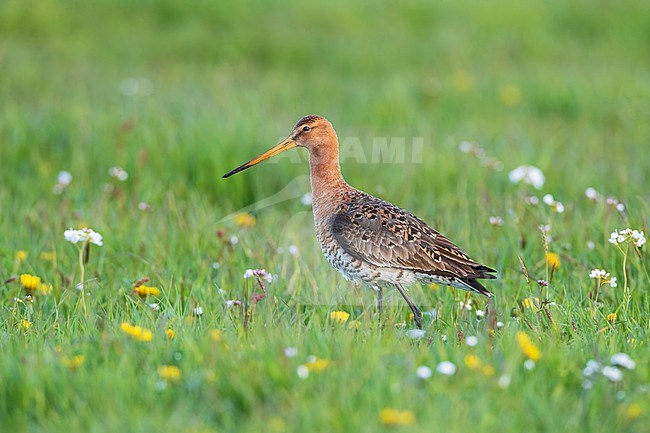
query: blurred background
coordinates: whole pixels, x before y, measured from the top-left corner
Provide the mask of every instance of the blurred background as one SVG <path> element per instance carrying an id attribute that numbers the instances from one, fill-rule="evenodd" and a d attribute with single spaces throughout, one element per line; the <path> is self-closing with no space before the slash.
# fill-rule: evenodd
<path id="1" fill-rule="evenodd" d="M 448 196 L 448 205 L 457 205 L 455 197 L 476 196 L 487 189 L 498 194 L 508 187 L 507 172 L 520 164 L 538 165 L 547 176 L 547 190 L 565 197 L 577 197 L 590 185 L 619 197 L 646 194 L 650 171 L 644 153 L 648 149 L 650 106 L 650 16 L 646 1 L 508 2 L 351 1 L 335 0 L 319 6 L 299 1 L 92 1 L 4 0 L 0 5 L 0 198 L 6 207 L 16 200 L 57 200 L 50 192 L 60 170 L 70 170 L 78 187 L 69 197 L 77 206 L 102 193 L 108 168 L 119 164 L 132 176 L 127 192 L 136 200 L 159 203 L 171 192 L 181 199 L 196 198 L 218 218 L 284 188 L 294 177 L 307 174 L 304 158 L 260 166 L 225 182 L 220 175 L 274 145 L 302 115 L 318 113 L 331 119 L 342 140 L 352 139 L 370 155 L 375 137 L 403 137 L 407 146 L 421 138 L 424 147 L 421 158 L 396 164 L 386 161 L 370 164 L 353 157 L 343 163 L 343 172 L 351 184 L 415 210 L 434 212 L 436 204 L 422 198 Z M 478 160 L 457 150 L 462 140 L 479 143 L 489 157 L 500 163 L 500 171 L 483 167 Z"/>

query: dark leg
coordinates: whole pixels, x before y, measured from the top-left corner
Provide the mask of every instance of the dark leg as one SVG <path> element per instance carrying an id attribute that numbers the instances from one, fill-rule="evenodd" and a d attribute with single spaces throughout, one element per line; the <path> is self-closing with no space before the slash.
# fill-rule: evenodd
<path id="1" fill-rule="evenodd" d="M 404 288 L 400 284 L 395 284 L 395 286 L 403 297 L 409 306 L 413 313 L 415 322 L 416 322 L 418 328 L 422 330 L 422 319 L 421 321 L 422 314 L 418 308 L 409 297 Z"/>
<path id="2" fill-rule="evenodd" d="M 380 319 L 383 311 L 383 288 L 381 287 L 377 287 L 377 306 Z"/>

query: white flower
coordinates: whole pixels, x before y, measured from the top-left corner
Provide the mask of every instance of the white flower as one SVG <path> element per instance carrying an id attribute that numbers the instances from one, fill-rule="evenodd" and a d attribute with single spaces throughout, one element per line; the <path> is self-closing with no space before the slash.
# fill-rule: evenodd
<path id="1" fill-rule="evenodd" d="M 212 268 L 216 270 L 220 268 L 220 263 L 216 262 L 213 262 L 212 264 Z"/>
<path id="2" fill-rule="evenodd" d="M 467 345 L 472 347 L 477 345 L 478 343 L 478 338 L 475 336 L 467 336 L 465 340 Z"/>
<path id="3" fill-rule="evenodd" d="M 239 301 L 235 300 L 227 300 L 226 303 L 227 308 L 230 308 L 234 306 L 234 305 L 238 305 Z"/>
<path id="4" fill-rule="evenodd" d="M 588 187 L 585 191 L 585 196 L 591 200 L 595 201 L 599 199 L 599 193 L 592 187 Z"/>
<path id="5" fill-rule="evenodd" d="M 545 194 L 542 199 L 542 201 L 546 204 L 550 206 L 555 202 L 553 195 L 549 194 Z"/>
<path id="6" fill-rule="evenodd" d="M 263 269 L 247 269 L 245 272 L 243 277 L 246 279 L 250 278 L 254 276 L 258 276 L 270 283 L 271 282 L 273 281 L 273 276 Z"/>
<path id="7" fill-rule="evenodd" d="M 620 370 L 616 367 L 608 366 L 606 366 L 602 368 L 601 373 L 609 380 L 613 382 L 618 382 L 622 380 L 623 376 L 623 374 L 621 370 Z"/>
<path id="8" fill-rule="evenodd" d="M 204 312 L 202 307 L 198 306 L 193 309 L 193 314 L 197 316 L 199 316 L 203 315 Z"/>
<path id="9" fill-rule="evenodd" d="M 504 374 L 500 376 L 498 380 L 498 386 L 501 388 L 507 388 L 510 384 L 511 380 L 511 376 L 507 374 Z"/>
<path id="10" fill-rule="evenodd" d="M 632 360 L 628 354 L 622 353 L 617 353 L 611 356 L 611 363 L 615 366 L 624 368 L 630 370 L 635 369 L 636 365 L 635 361 Z"/>
<path id="11" fill-rule="evenodd" d="M 590 250 L 594 250 L 595 248 L 595 243 L 592 241 L 588 241 L 587 244 L 588 249 Z"/>
<path id="12" fill-rule="evenodd" d="M 583 375 L 587 377 L 590 377 L 600 372 L 601 367 L 600 363 L 594 360 L 589 360 L 583 370 Z"/>
<path id="13" fill-rule="evenodd" d="M 611 275 L 605 271 L 607 270 L 595 268 L 597 269 L 594 269 L 590 272 L 589 277 L 593 279 L 604 279 L 609 277 Z"/>
<path id="14" fill-rule="evenodd" d="M 636 247 L 640 247 L 646 243 L 644 232 L 637 230 L 633 230 L 629 228 L 620 230 L 616 230 L 610 234 L 609 242 L 614 245 L 621 244 L 625 242 L 629 242 L 633 243 Z"/>
<path id="15" fill-rule="evenodd" d="M 555 200 L 552 194 L 547 194 L 543 196 L 543 202 L 549 206 L 555 211 L 558 213 L 562 213 L 566 210 L 565 209 L 564 205 L 560 202 Z"/>
<path id="16" fill-rule="evenodd" d="M 476 314 L 477 318 L 483 318 L 485 315 L 485 311 L 483 310 L 476 310 Z"/>
<path id="17" fill-rule="evenodd" d="M 625 205 L 622 203 L 618 203 L 616 206 L 616 210 L 621 213 L 623 213 L 625 210 Z"/>
<path id="18" fill-rule="evenodd" d="M 79 230 L 75 230 L 69 227 L 64 233 L 64 237 L 66 241 L 73 243 L 88 242 L 101 246 L 103 245 L 103 239 L 102 235 L 89 228 L 83 228 Z"/>
<path id="19" fill-rule="evenodd" d="M 459 301 L 459 305 L 461 309 L 464 309 L 470 311 L 472 310 L 472 308 L 471 304 L 472 300 L 468 298 L 467 302 L 461 301 Z"/>
<path id="20" fill-rule="evenodd" d="M 442 334 L 441 336 L 441 340 L 444 342 L 447 342 L 447 336 L 446 334 Z"/>
<path id="21" fill-rule="evenodd" d="M 458 368 L 450 361 L 442 361 L 437 365 L 436 370 L 438 373 L 447 376 L 453 376 Z"/>
<path id="22" fill-rule="evenodd" d="M 538 205 L 539 203 L 539 198 L 535 196 L 527 196 L 525 199 L 525 203 L 529 205 Z"/>
<path id="23" fill-rule="evenodd" d="M 421 366 L 417 368 L 416 373 L 417 377 L 421 379 L 427 379 L 431 377 L 432 375 L 432 369 L 427 366 Z"/>
<path id="24" fill-rule="evenodd" d="M 147 203 L 143 201 L 142 201 L 138 203 L 138 209 L 142 211 L 149 211 L 151 210 L 151 206 Z"/>
<path id="25" fill-rule="evenodd" d="M 533 370 L 535 366 L 535 362 L 529 359 L 527 359 L 524 363 L 524 368 L 528 370 Z"/>
<path id="26" fill-rule="evenodd" d="M 298 256 L 299 255 L 299 251 L 297 247 L 294 245 L 290 245 L 288 249 L 289 253 L 294 256 Z"/>
<path id="27" fill-rule="evenodd" d="M 110 176 L 120 181 L 126 181 L 128 178 L 128 174 L 123 168 L 116 166 L 115 167 L 111 167 L 108 172 Z"/>
<path id="28" fill-rule="evenodd" d="M 313 199 L 312 193 L 310 192 L 308 192 L 301 197 L 301 203 L 306 206 L 308 206 L 312 205 Z"/>
<path id="29" fill-rule="evenodd" d="M 306 379 L 309 375 L 309 368 L 305 365 L 299 365 L 297 369 L 297 373 L 298 377 L 302 379 Z"/>
<path id="30" fill-rule="evenodd" d="M 69 186 L 72 180 L 72 176 L 70 172 L 66 171 L 62 171 L 58 173 L 57 178 L 57 183 L 62 186 L 65 187 Z"/>
<path id="31" fill-rule="evenodd" d="M 518 183 L 523 181 L 525 183 L 531 185 L 537 189 L 541 189 L 545 182 L 545 178 L 542 172 L 539 168 L 532 166 L 527 165 L 523 165 L 516 168 L 509 173 L 509 180 L 513 183 Z"/>
<path id="32" fill-rule="evenodd" d="M 617 287 L 617 279 L 616 277 L 612 277 L 609 279 L 609 283 L 610 287 L 614 288 Z"/>
<path id="33" fill-rule="evenodd" d="M 149 304 L 148 304 L 150 308 L 154 310 L 154 311 L 158 311 L 160 308 L 160 304 L 158 303 L 151 303 Z"/>
<path id="34" fill-rule="evenodd" d="M 408 338 L 415 339 L 421 339 L 425 335 L 425 331 L 420 329 L 411 329 L 413 330 L 409 330 L 405 333 Z"/>
<path id="35" fill-rule="evenodd" d="M 499 321 L 496 323 L 496 327 L 499 328 L 503 327 L 504 325 L 505 324 L 501 321 Z"/>
<path id="36" fill-rule="evenodd" d="M 498 226 L 502 226 L 504 223 L 502 217 L 498 216 L 490 216 L 489 218 L 489 222 L 491 225 Z"/>
<path id="37" fill-rule="evenodd" d="M 234 245 L 238 244 L 239 240 L 237 236 L 233 235 L 230 239 L 230 244 L 234 246 Z"/>
<path id="38" fill-rule="evenodd" d="M 284 355 L 288 358 L 292 358 L 298 355 L 298 349 L 294 347 L 286 347 L 284 350 Z"/>

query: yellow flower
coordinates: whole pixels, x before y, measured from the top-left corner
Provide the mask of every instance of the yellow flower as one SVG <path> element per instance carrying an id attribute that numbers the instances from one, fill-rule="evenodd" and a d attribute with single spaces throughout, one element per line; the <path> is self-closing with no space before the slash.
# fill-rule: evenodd
<path id="1" fill-rule="evenodd" d="M 538 361 L 542 356 L 541 352 L 537 346 L 531 341 L 529 336 L 524 332 L 518 332 L 516 336 L 518 343 L 523 354 L 527 357 L 534 362 Z"/>
<path id="2" fill-rule="evenodd" d="M 521 91 L 518 86 L 512 84 L 508 84 L 501 87 L 499 94 L 500 99 L 503 104 L 507 106 L 513 106 L 518 105 L 521 101 L 522 95 Z"/>
<path id="3" fill-rule="evenodd" d="M 495 371 L 493 366 L 489 365 L 484 365 L 481 370 L 484 375 L 490 377 L 494 375 Z"/>
<path id="4" fill-rule="evenodd" d="M 56 258 L 56 253 L 54 252 L 43 252 L 40 254 L 40 258 L 47 261 L 54 261 Z"/>
<path id="5" fill-rule="evenodd" d="M 170 328 L 166 330 L 166 335 L 169 340 L 173 340 L 175 337 L 175 331 L 172 329 Z"/>
<path id="6" fill-rule="evenodd" d="M 318 373 L 323 371 L 329 366 L 330 362 L 329 360 L 322 359 L 315 357 L 314 358 L 309 360 L 305 365 L 307 368 L 309 372 L 313 372 Z"/>
<path id="7" fill-rule="evenodd" d="M 213 329 L 209 331 L 210 336 L 213 341 L 217 342 L 221 341 L 222 335 L 220 330 L 216 329 Z"/>
<path id="8" fill-rule="evenodd" d="M 560 260 L 559 255 L 555 253 L 546 253 L 546 262 L 550 267 L 555 269 L 559 268 L 561 263 Z"/>
<path id="9" fill-rule="evenodd" d="M 342 311 L 331 311 L 329 316 L 330 320 L 330 321 L 334 322 L 345 323 L 349 319 L 350 315 L 348 312 Z"/>
<path id="10" fill-rule="evenodd" d="M 159 296 L 161 292 L 158 288 L 154 287 L 144 286 L 146 285 L 141 285 L 134 288 L 134 292 L 140 296 L 140 297 L 144 298 L 148 296 Z"/>
<path id="11" fill-rule="evenodd" d="M 158 373 L 162 379 L 169 381 L 175 381 L 181 378 L 181 370 L 177 366 L 167 365 L 161 365 L 158 369 Z"/>
<path id="12" fill-rule="evenodd" d="M 75 370 L 80 366 L 82 365 L 85 359 L 86 358 L 82 355 L 76 355 L 71 358 L 65 357 L 62 360 L 65 365 L 70 369 L 74 371 Z"/>
<path id="13" fill-rule="evenodd" d="M 256 218 L 253 216 L 247 213 L 237 213 L 234 217 L 234 221 L 237 226 L 241 228 L 250 228 L 256 225 Z"/>
<path id="14" fill-rule="evenodd" d="M 617 317 L 617 314 L 615 313 L 611 313 L 607 315 L 607 320 L 612 323 L 616 321 Z"/>
<path id="15" fill-rule="evenodd" d="M 470 354 L 469 354 L 465 356 L 464 361 L 466 366 L 472 369 L 477 369 L 481 367 L 481 362 L 478 356 Z"/>
<path id="16" fill-rule="evenodd" d="M 453 87 L 457 90 L 461 92 L 465 92 L 469 91 L 473 89 L 475 85 L 475 79 L 472 74 L 465 70 L 460 70 L 453 73 L 452 80 Z"/>
<path id="17" fill-rule="evenodd" d="M 534 297 L 529 297 L 531 298 L 525 298 L 522 302 L 523 306 L 526 308 L 531 308 L 529 309 L 535 308 L 540 304 L 539 299 Z"/>
<path id="18" fill-rule="evenodd" d="M 153 335 L 151 331 L 146 329 L 139 326 L 133 326 L 126 322 L 123 322 L 120 327 L 123 332 L 130 336 L 137 341 L 148 342 L 153 339 Z"/>
<path id="19" fill-rule="evenodd" d="M 33 322 L 23 319 L 22 319 L 20 323 L 20 326 L 25 329 L 28 329 L 33 326 Z"/>
<path id="20" fill-rule="evenodd" d="M 20 281 L 23 287 L 26 291 L 31 292 L 38 290 L 41 284 L 41 280 L 40 277 L 35 276 L 28 274 L 21 274 L 20 277 Z"/>
<path id="21" fill-rule="evenodd" d="M 407 410 L 400 410 L 392 408 L 383 408 L 379 413 L 379 419 L 382 424 L 391 425 L 412 425 L 415 421 L 415 416 L 411 411 Z"/>
<path id="22" fill-rule="evenodd" d="M 642 413 L 642 409 L 639 403 L 632 403 L 627 409 L 626 414 L 627 418 L 632 420 L 640 417 Z"/>
<path id="23" fill-rule="evenodd" d="M 18 250 L 15 254 L 15 260 L 19 262 L 25 261 L 27 259 L 28 255 L 28 254 L 26 251 L 22 250 Z"/>

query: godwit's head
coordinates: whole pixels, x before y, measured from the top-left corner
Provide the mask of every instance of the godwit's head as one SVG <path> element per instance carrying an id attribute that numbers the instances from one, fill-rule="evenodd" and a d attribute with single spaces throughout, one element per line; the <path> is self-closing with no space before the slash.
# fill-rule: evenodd
<path id="1" fill-rule="evenodd" d="M 311 160 L 317 160 L 324 156 L 327 159 L 335 159 L 338 165 L 338 139 L 335 131 L 332 125 L 326 118 L 316 115 L 308 115 L 299 120 L 294 127 L 290 135 L 280 143 L 266 152 L 229 172 L 222 177 L 226 178 L 244 170 L 294 147 L 303 147 L 309 150 Z"/>

